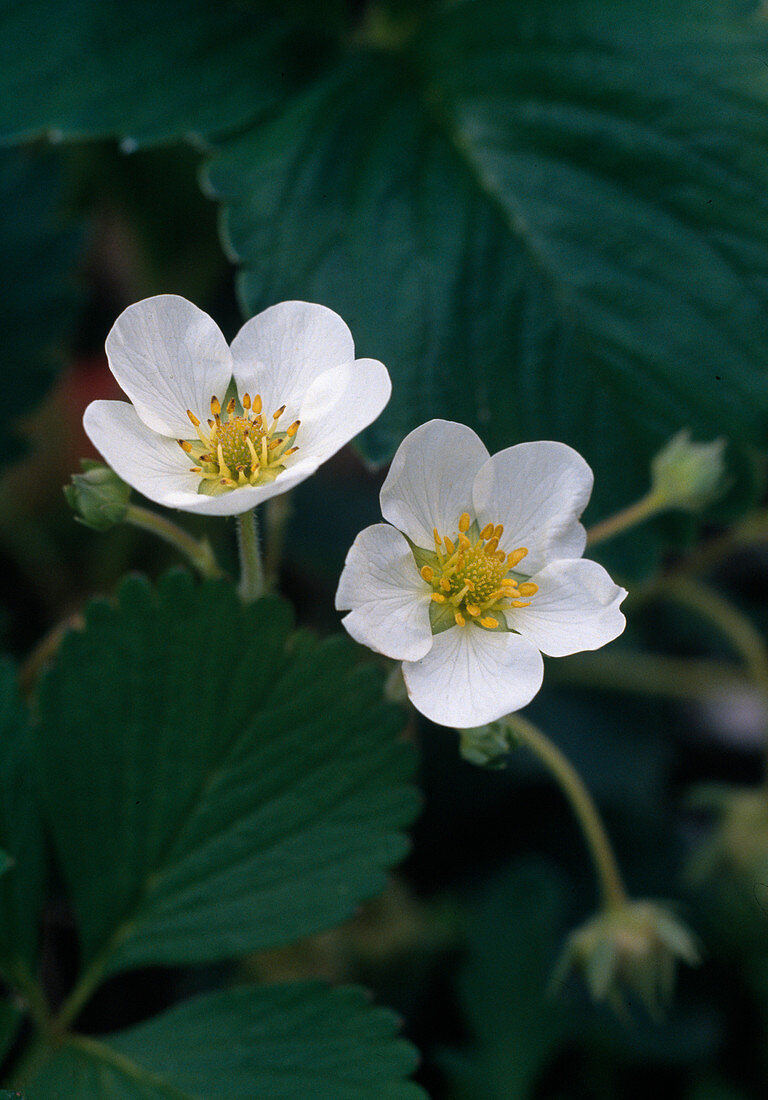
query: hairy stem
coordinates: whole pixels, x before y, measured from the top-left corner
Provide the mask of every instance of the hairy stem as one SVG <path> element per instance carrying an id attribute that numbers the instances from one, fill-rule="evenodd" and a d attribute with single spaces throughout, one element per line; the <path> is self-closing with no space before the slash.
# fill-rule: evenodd
<path id="1" fill-rule="evenodd" d="M 661 499 L 655 492 L 651 491 L 639 500 L 623 509 L 592 526 L 587 533 L 587 545 L 591 547 L 625 532 L 633 527 L 638 525 L 663 510 L 664 505 Z"/>
<path id="2" fill-rule="evenodd" d="M 256 510 L 238 515 L 238 538 L 241 572 L 238 589 L 241 599 L 245 602 L 253 602 L 265 593 L 265 579 L 260 549 L 256 514 Z"/>
<path id="3" fill-rule="evenodd" d="M 176 548 L 206 578 L 221 577 L 223 573 L 207 540 L 197 540 L 181 527 L 159 514 L 140 506 L 128 504 L 124 522 L 142 530 L 148 531 Z"/>
<path id="4" fill-rule="evenodd" d="M 621 908 L 627 903 L 627 897 L 613 850 L 605 828 L 596 805 L 579 774 L 564 755 L 545 734 L 529 721 L 516 713 L 506 716 L 504 721 L 519 741 L 534 753 L 554 778 L 568 800 L 578 821 L 599 881 L 603 908 L 613 910 Z"/>

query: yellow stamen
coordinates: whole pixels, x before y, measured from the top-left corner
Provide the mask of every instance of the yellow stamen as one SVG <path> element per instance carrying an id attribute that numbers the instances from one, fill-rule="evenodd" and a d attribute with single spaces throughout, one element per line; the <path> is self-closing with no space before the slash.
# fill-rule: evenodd
<path id="1" fill-rule="evenodd" d="M 448 551 L 449 555 L 453 555 L 455 551 L 455 547 L 454 544 L 450 538 L 444 535 L 444 541 L 447 552 Z"/>
<path id="2" fill-rule="evenodd" d="M 180 447 L 187 453 L 192 453 L 192 447 L 190 443 L 182 439 L 178 439 L 177 442 Z"/>
<path id="3" fill-rule="evenodd" d="M 530 601 L 518 600 L 514 600 L 510 602 L 512 607 L 520 608 L 530 606 Z"/>
<path id="4" fill-rule="evenodd" d="M 244 410 L 249 410 L 251 407 L 251 399 L 249 394 L 245 393 L 242 398 L 242 402 Z"/>
<path id="5" fill-rule="evenodd" d="M 188 417 L 195 428 L 199 427 L 201 422 L 192 412 L 189 408 L 186 412 Z"/>
<path id="6" fill-rule="evenodd" d="M 236 406 L 236 402 L 233 396 L 229 401 L 227 405 L 227 414 L 231 417 L 235 410 Z"/>
<path id="7" fill-rule="evenodd" d="M 300 425 L 300 420 L 297 420 L 289 426 L 286 433 L 288 437 L 292 438 L 297 432 Z"/>
<path id="8" fill-rule="evenodd" d="M 460 517 L 458 526 L 460 533 L 465 533 L 468 529 L 471 523 L 470 515 L 465 511 Z"/>
<path id="9" fill-rule="evenodd" d="M 277 411 L 272 414 L 272 418 L 275 423 L 281 417 L 285 410 L 286 406 L 282 405 Z"/>
<path id="10" fill-rule="evenodd" d="M 474 617 L 481 615 L 481 610 L 476 604 L 466 603 L 466 609 L 469 614 Z"/>
<path id="11" fill-rule="evenodd" d="M 493 629 L 498 628 L 499 624 L 498 620 L 491 616 L 487 616 L 480 619 L 479 621 L 482 626 L 489 629 Z"/>
<path id="12" fill-rule="evenodd" d="M 217 455 L 220 471 L 228 479 L 231 475 L 225 461 L 224 457 L 222 444 L 219 442 L 217 449 Z"/>
<path id="13" fill-rule="evenodd" d="M 286 457 L 295 453 L 299 450 L 298 446 L 294 446 L 296 447 L 289 448 L 286 452 L 285 450 L 285 455 Z"/>
<path id="14" fill-rule="evenodd" d="M 494 525 L 488 522 L 483 528 L 480 533 L 480 537 L 484 540 L 489 539 L 493 535 L 494 529 Z"/>
<path id="15" fill-rule="evenodd" d="M 431 594 L 431 598 L 434 602 L 442 604 L 446 602 L 446 597 L 441 593 L 435 592 Z"/>
<path id="16" fill-rule="evenodd" d="M 434 571 L 429 565 L 425 565 L 421 568 L 420 573 L 423 578 L 428 584 L 432 582 L 434 575 Z"/>
<path id="17" fill-rule="evenodd" d="M 440 581 L 441 588 L 446 592 L 450 592 L 451 588 L 450 582 L 447 577 L 443 576 Z"/>
<path id="18" fill-rule="evenodd" d="M 514 568 L 527 555 L 528 551 L 526 547 L 520 547 L 507 555 L 507 564 L 510 569 Z"/>
<path id="19" fill-rule="evenodd" d="M 538 590 L 538 586 L 535 582 L 525 582 L 519 586 L 519 592 L 521 596 L 533 596 Z"/>
<path id="20" fill-rule="evenodd" d="M 498 539 L 494 534 L 487 543 L 485 547 L 485 551 L 487 555 L 491 556 L 495 555 L 498 548 Z"/>
<path id="21" fill-rule="evenodd" d="M 437 528 L 433 528 L 433 536 L 435 544 L 439 546 L 443 543 L 439 534 L 438 533 Z"/>
<path id="22" fill-rule="evenodd" d="M 503 524 L 498 524 L 494 529 L 493 536 L 498 540 L 500 540 L 504 530 Z"/>
<path id="23" fill-rule="evenodd" d="M 258 394 L 254 397 L 252 405 L 253 411 L 255 415 L 259 415 L 262 410 L 262 401 L 261 396 Z"/>
<path id="24" fill-rule="evenodd" d="M 220 402 L 216 396 L 212 396 L 210 404 L 211 411 L 213 415 L 215 420 L 219 418 L 221 411 L 221 406 Z"/>
<path id="25" fill-rule="evenodd" d="M 465 625 L 466 621 L 463 615 L 458 611 L 456 611 L 455 616 L 455 621 L 457 625 L 461 626 Z"/>
<path id="26" fill-rule="evenodd" d="M 192 472 L 196 474 L 201 474 L 202 472 L 202 468 L 198 466 L 194 466 L 190 468 L 190 472 Z"/>

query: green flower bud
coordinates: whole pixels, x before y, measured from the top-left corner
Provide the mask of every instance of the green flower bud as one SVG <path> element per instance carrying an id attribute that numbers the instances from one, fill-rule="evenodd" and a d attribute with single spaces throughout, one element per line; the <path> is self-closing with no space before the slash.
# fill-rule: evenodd
<path id="1" fill-rule="evenodd" d="M 480 727 L 466 728 L 459 730 L 460 738 L 460 752 L 463 758 L 472 764 L 496 770 L 504 768 L 509 754 L 519 743 L 515 733 L 507 727 L 503 719 Z"/>
<path id="2" fill-rule="evenodd" d="M 695 511 L 701 510 L 720 496 L 726 487 L 726 471 L 724 457 L 726 442 L 722 437 L 704 445 L 692 442 L 689 431 L 685 429 L 676 434 L 655 457 L 651 462 L 652 482 L 652 493 L 663 507 Z"/>
<path id="3" fill-rule="evenodd" d="M 81 464 L 84 473 L 72 475 L 71 483 L 64 487 L 64 494 L 78 521 L 95 530 L 104 531 L 123 521 L 125 517 L 132 489 L 117 476 L 111 468 L 97 461 L 82 459 Z"/>
<path id="4" fill-rule="evenodd" d="M 626 994 L 631 993 L 638 997 L 652 1017 L 658 1018 L 672 997 L 676 965 L 679 959 L 693 966 L 699 962 L 698 944 L 691 932 L 662 905 L 649 901 L 628 902 L 619 909 L 602 911 L 569 936 L 553 980 L 558 987 L 572 969 L 581 971 L 594 1001 L 606 1001 L 620 1015 L 626 1011 Z"/>

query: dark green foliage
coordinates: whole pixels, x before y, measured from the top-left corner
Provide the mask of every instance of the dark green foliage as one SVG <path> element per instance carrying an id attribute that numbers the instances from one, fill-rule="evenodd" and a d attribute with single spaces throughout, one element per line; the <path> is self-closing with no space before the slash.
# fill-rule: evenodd
<path id="1" fill-rule="evenodd" d="M 194 999 L 145 1024 L 99 1041 L 75 1039 L 61 1048 L 25 1087 L 28 1100 L 50 1100 L 54 1096 L 107 1100 L 253 1100 L 254 1096 L 282 1100 L 306 1097 L 315 1100 L 420 1100 L 426 1096 L 419 1087 L 402 1079 L 415 1068 L 414 1048 L 395 1038 L 396 1020 L 390 1012 L 371 1008 L 363 991 L 352 988 L 330 990 L 317 984 L 299 983 L 290 986 L 233 990 Z"/>
<path id="2" fill-rule="evenodd" d="M 0 204 L 5 212 L 0 224 L 0 253 L 3 265 L 3 293 L 0 299 L 0 333 L 3 355 L 0 377 L 0 403 L 8 418 L 14 421 L 40 401 L 56 366 L 63 362 L 66 342 L 73 330 L 76 287 L 73 270 L 79 256 L 82 234 L 67 223 L 62 208 L 62 182 L 60 166 L 55 155 L 3 150 L 0 154 Z"/>
<path id="3" fill-rule="evenodd" d="M 413 818 L 417 801 L 405 783 L 414 765 L 408 746 L 396 743 L 401 714 L 381 703 L 381 677 L 370 668 L 356 666 L 353 646 L 340 639 L 289 646 L 290 614 L 286 604 L 273 598 L 245 608 L 225 582 L 195 586 L 184 573 L 166 576 L 157 594 L 140 578 L 124 582 L 118 609 L 101 602 L 90 606 L 87 630 L 69 635 L 41 693 L 41 752 L 44 790 L 56 848 L 76 906 L 86 957 L 107 949 L 112 970 L 146 964 L 209 961 L 292 940 L 350 916 L 358 902 L 382 889 L 385 870 L 406 852 L 401 828 Z"/>

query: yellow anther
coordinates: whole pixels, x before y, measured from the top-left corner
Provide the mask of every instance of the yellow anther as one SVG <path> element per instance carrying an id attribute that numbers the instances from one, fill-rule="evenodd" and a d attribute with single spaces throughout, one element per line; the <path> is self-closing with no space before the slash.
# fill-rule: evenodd
<path id="1" fill-rule="evenodd" d="M 254 414 L 257 415 L 261 413 L 262 409 L 262 401 L 261 397 L 258 393 L 253 399 L 252 406 Z"/>
<path id="2" fill-rule="evenodd" d="M 471 548 L 471 542 L 463 532 L 460 532 L 458 538 L 459 548 L 462 550 L 467 550 Z"/>
<path id="3" fill-rule="evenodd" d="M 190 472 L 197 474 L 201 474 L 202 472 L 202 468 L 198 466 L 194 466 L 190 468 Z"/>
<path id="4" fill-rule="evenodd" d="M 513 600 L 511 603 L 512 606 L 518 608 L 530 606 L 530 601 L 518 600 Z"/>
<path id="5" fill-rule="evenodd" d="M 286 406 L 282 405 L 281 407 L 272 414 L 273 421 L 277 421 L 281 417 L 285 410 Z"/>
<path id="6" fill-rule="evenodd" d="M 216 425 L 215 421 L 209 418 L 207 421 L 208 426 L 210 430 L 211 430 L 215 429 Z"/>
<path id="7" fill-rule="evenodd" d="M 493 535 L 497 540 L 500 540 L 504 530 L 503 524 L 499 524 L 494 528 Z"/>
<path id="8" fill-rule="evenodd" d="M 440 581 L 440 585 L 442 589 L 446 592 L 450 592 L 451 588 L 450 582 L 447 577 L 443 576 Z"/>
<path id="9" fill-rule="evenodd" d="M 298 445 L 294 447 L 290 448 L 284 452 L 284 456 L 286 456 L 286 457 L 295 453 L 299 450 L 299 449 Z"/>
<path id="10" fill-rule="evenodd" d="M 466 609 L 469 614 L 474 617 L 481 615 L 481 610 L 476 604 L 466 603 Z"/>
<path id="11" fill-rule="evenodd" d="M 446 602 L 446 597 L 441 593 L 435 592 L 431 594 L 431 598 L 434 602 L 442 604 Z"/>
<path id="12" fill-rule="evenodd" d="M 494 525 L 488 522 L 483 528 L 480 533 L 480 537 L 484 540 L 489 539 L 493 535 L 494 529 Z"/>
<path id="13" fill-rule="evenodd" d="M 495 535 L 486 543 L 485 550 L 486 554 L 490 556 L 494 556 L 498 548 L 498 539 Z"/>
<path id="14" fill-rule="evenodd" d="M 435 544 L 439 546 L 442 542 L 441 538 L 438 532 L 436 526 L 433 530 L 433 536 Z"/>
<path id="15" fill-rule="evenodd" d="M 465 511 L 460 517 L 458 526 L 460 533 L 465 533 L 468 529 L 471 523 L 470 515 Z"/>
<path id="16" fill-rule="evenodd" d="M 484 627 L 489 629 L 493 629 L 498 628 L 499 624 L 498 620 L 491 616 L 485 616 L 479 620 L 480 624 Z"/>
<path id="17" fill-rule="evenodd" d="M 507 555 L 507 564 L 510 569 L 514 568 L 528 553 L 528 549 L 524 547 L 520 547 Z"/>
<path id="18" fill-rule="evenodd" d="M 227 412 L 230 417 L 235 411 L 236 406 L 236 402 L 233 396 L 229 401 L 227 405 Z"/>
<path id="19" fill-rule="evenodd" d="M 457 625 L 461 626 L 465 625 L 466 621 L 463 615 L 458 611 L 456 611 L 455 616 L 455 621 Z"/>
<path id="20" fill-rule="evenodd" d="M 255 469 L 259 467 L 259 462 L 258 455 L 249 434 L 244 434 L 245 440 L 252 462 L 252 469 Z"/>
<path id="21" fill-rule="evenodd" d="M 189 408 L 186 412 L 188 417 L 195 428 L 199 427 L 201 422 Z"/>
<path id="22" fill-rule="evenodd" d="M 245 393 L 242 398 L 242 405 L 245 410 L 249 410 L 251 407 L 251 399 L 249 394 Z"/>
<path id="23" fill-rule="evenodd" d="M 230 477 L 224 477 L 221 479 L 223 486 L 230 488 L 236 487 L 237 483 Z"/>
<path id="24" fill-rule="evenodd" d="M 301 421 L 297 420 L 289 426 L 286 433 L 288 437 L 292 438 L 297 432 Z"/>
<path id="25" fill-rule="evenodd" d="M 434 571 L 429 565 L 425 565 L 421 568 L 420 573 L 422 577 L 427 583 L 431 583 L 433 579 L 434 575 Z"/>
<path id="26" fill-rule="evenodd" d="M 212 396 L 210 404 L 211 411 L 215 419 L 219 418 L 221 411 L 221 406 L 220 402 L 216 396 Z"/>
<path id="27" fill-rule="evenodd" d="M 455 548 L 454 544 L 450 538 L 444 535 L 444 541 L 447 552 L 451 555 L 455 552 Z"/>
<path id="28" fill-rule="evenodd" d="M 502 563 L 504 563 L 506 559 L 506 556 L 504 552 L 500 550 L 497 550 L 494 556 L 498 560 Z"/>
<path id="29" fill-rule="evenodd" d="M 538 585 L 535 583 L 530 581 L 522 583 L 519 587 L 519 592 L 521 596 L 533 596 L 538 590 Z"/>
<path id="30" fill-rule="evenodd" d="M 187 453 L 192 453 L 192 447 L 190 443 L 182 439 L 178 439 L 177 442 L 180 447 Z"/>

